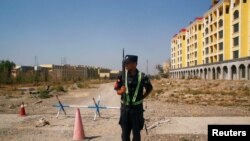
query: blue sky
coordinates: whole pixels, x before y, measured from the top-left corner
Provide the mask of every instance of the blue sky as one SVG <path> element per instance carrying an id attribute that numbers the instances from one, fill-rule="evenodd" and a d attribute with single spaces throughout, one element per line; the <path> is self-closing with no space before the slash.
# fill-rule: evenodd
<path id="1" fill-rule="evenodd" d="M 211 0 L 0 0 L 0 59 L 9 59 L 20 65 L 34 65 L 35 61 L 35 56 L 37 56 L 39 64 L 53 63 L 54 64 L 61 64 L 61 57 L 67 58 L 67 63 L 72 64 L 76 64 L 98 66 L 114 69 L 121 69 L 122 48 L 125 48 L 127 54 L 135 54 L 139 56 L 139 70 L 146 71 L 146 60 L 149 59 L 149 69 L 150 73 L 155 73 L 155 64 L 161 64 L 170 57 L 170 41 L 172 36 L 182 28 L 187 26 L 195 17 L 202 16 L 208 9 L 211 3 Z"/>

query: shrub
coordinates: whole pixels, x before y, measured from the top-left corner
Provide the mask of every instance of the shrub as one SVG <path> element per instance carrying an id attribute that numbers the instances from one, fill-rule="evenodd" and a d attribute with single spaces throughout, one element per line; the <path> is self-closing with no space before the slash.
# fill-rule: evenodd
<path id="1" fill-rule="evenodd" d="M 55 85 L 55 90 L 58 92 L 67 92 L 66 88 L 65 90 L 63 86 L 59 85 L 57 85 L 56 87 Z"/>
<path id="2" fill-rule="evenodd" d="M 90 85 L 86 83 L 77 83 L 77 87 L 80 88 L 90 88 Z"/>
<path id="3" fill-rule="evenodd" d="M 39 89 L 38 92 L 38 94 L 39 92 L 38 97 L 44 99 L 52 97 L 53 96 L 49 95 L 49 91 L 48 91 L 45 89 Z"/>

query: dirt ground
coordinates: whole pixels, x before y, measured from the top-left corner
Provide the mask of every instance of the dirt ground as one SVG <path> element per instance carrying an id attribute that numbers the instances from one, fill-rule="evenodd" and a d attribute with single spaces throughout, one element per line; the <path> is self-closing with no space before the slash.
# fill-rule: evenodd
<path id="1" fill-rule="evenodd" d="M 146 125 L 149 127 L 159 121 L 169 121 L 161 124 L 156 127 L 149 130 L 147 136 L 145 130 L 142 131 L 142 139 L 146 141 L 203 141 L 207 140 L 206 129 L 204 128 L 207 123 L 227 123 L 236 122 L 250 124 L 250 81 L 216 81 L 194 80 L 184 80 L 162 79 L 162 80 L 153 80 L 154 90 L 150 96 L 144 101 Z M 38 140 L 36 141 L 72 140 L 74 123 L 75 109 L 66 108 L 67 115 L 60 114 L 57 119 L 56 116 L 58 109 L 52 106 L 58 103 L 55 97 L 57 93 L 63 104 L 78 105 L 93 105 L 93 97 L 97 98 L 101 94 L 101 105 L 120 107 L 119 95 L 118 97 L 113 89 L 113 83 L 106 83 L 104 84 L 96 84 L 91 87 L 85 88 L 80 88 L 73 85 L 68 88 L 66 92 L 52 92 L 52 97 L 45 99 L 36 98 L 32 96 L 27 92 L 21 92 L 16 89 L 8 89 L 0 88 L 0 141 L 19 141 L 24 140 L 31 141 Z M 90 109 L 80 109 L 86 136 L 86 140 L 97 141 L 120 141 L 121 130 L 118 124 L 119 116 L 119 109 L 101 110 L 101 118 L 97 118 L 97 120 L 93 121 L 95 111 Z M 18 117 L 19 107 L 22 102 L 24 102 L 27 115 L 26 117 Z M 49 125 L 41 125 L 41 119 L 49 122 Z M 191 132 L 197 130 L 202 132 Z M 191 126 L 195 123 L 196 127 Z"/>

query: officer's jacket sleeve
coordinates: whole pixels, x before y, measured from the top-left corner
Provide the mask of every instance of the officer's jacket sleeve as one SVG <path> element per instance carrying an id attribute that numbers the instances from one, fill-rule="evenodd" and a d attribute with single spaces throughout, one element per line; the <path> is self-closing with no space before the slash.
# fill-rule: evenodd
<path id="1" fill-rule="evenodd" d="M 123 76 L 119 75 L 116 82 L 115 81 L 114 90 L 119 90 L 122 86 L 123 85 L 122 81 L 122 77 Z"/>
<path id="2" fill-rule="evenodd" d="M 143 85 L 146 90 L 147 93 L 150 93 L 152 91 L 153 87 L 148 76 L 146 75 L 144 75 L 143 80 Z"/>

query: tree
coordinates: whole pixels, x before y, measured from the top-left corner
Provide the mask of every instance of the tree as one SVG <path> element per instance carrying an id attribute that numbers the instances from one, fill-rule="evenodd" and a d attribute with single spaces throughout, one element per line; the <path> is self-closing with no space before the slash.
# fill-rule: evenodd
<path id="1" fill-rule="evenodd" d="M 8 60 L 3 60 L 1 61 L 0 62 L 0 83 L 2 83 L 9 84 L 13 82 L 12 79 L 13 81 L 11 74 L 12 69 L 16 66 L 15 63 Z"/>
<path id="2" fill-rule="evenodd" d="M 158 64 L 157 66 L 156 64 L 156 69 L 158 70 L 158 74 L 162 74 L 164 71 L 162 65 Z"/>
<path id="3" fill-rule="evenodd" d="M 156 64 L 156 68 L 158 71 L 158 75 L 164 78 L 168 78 L 169 77 L 169 73 L 164 72 L 164 69 L 162 65 L 158 64 L 157 66 Z"/>

